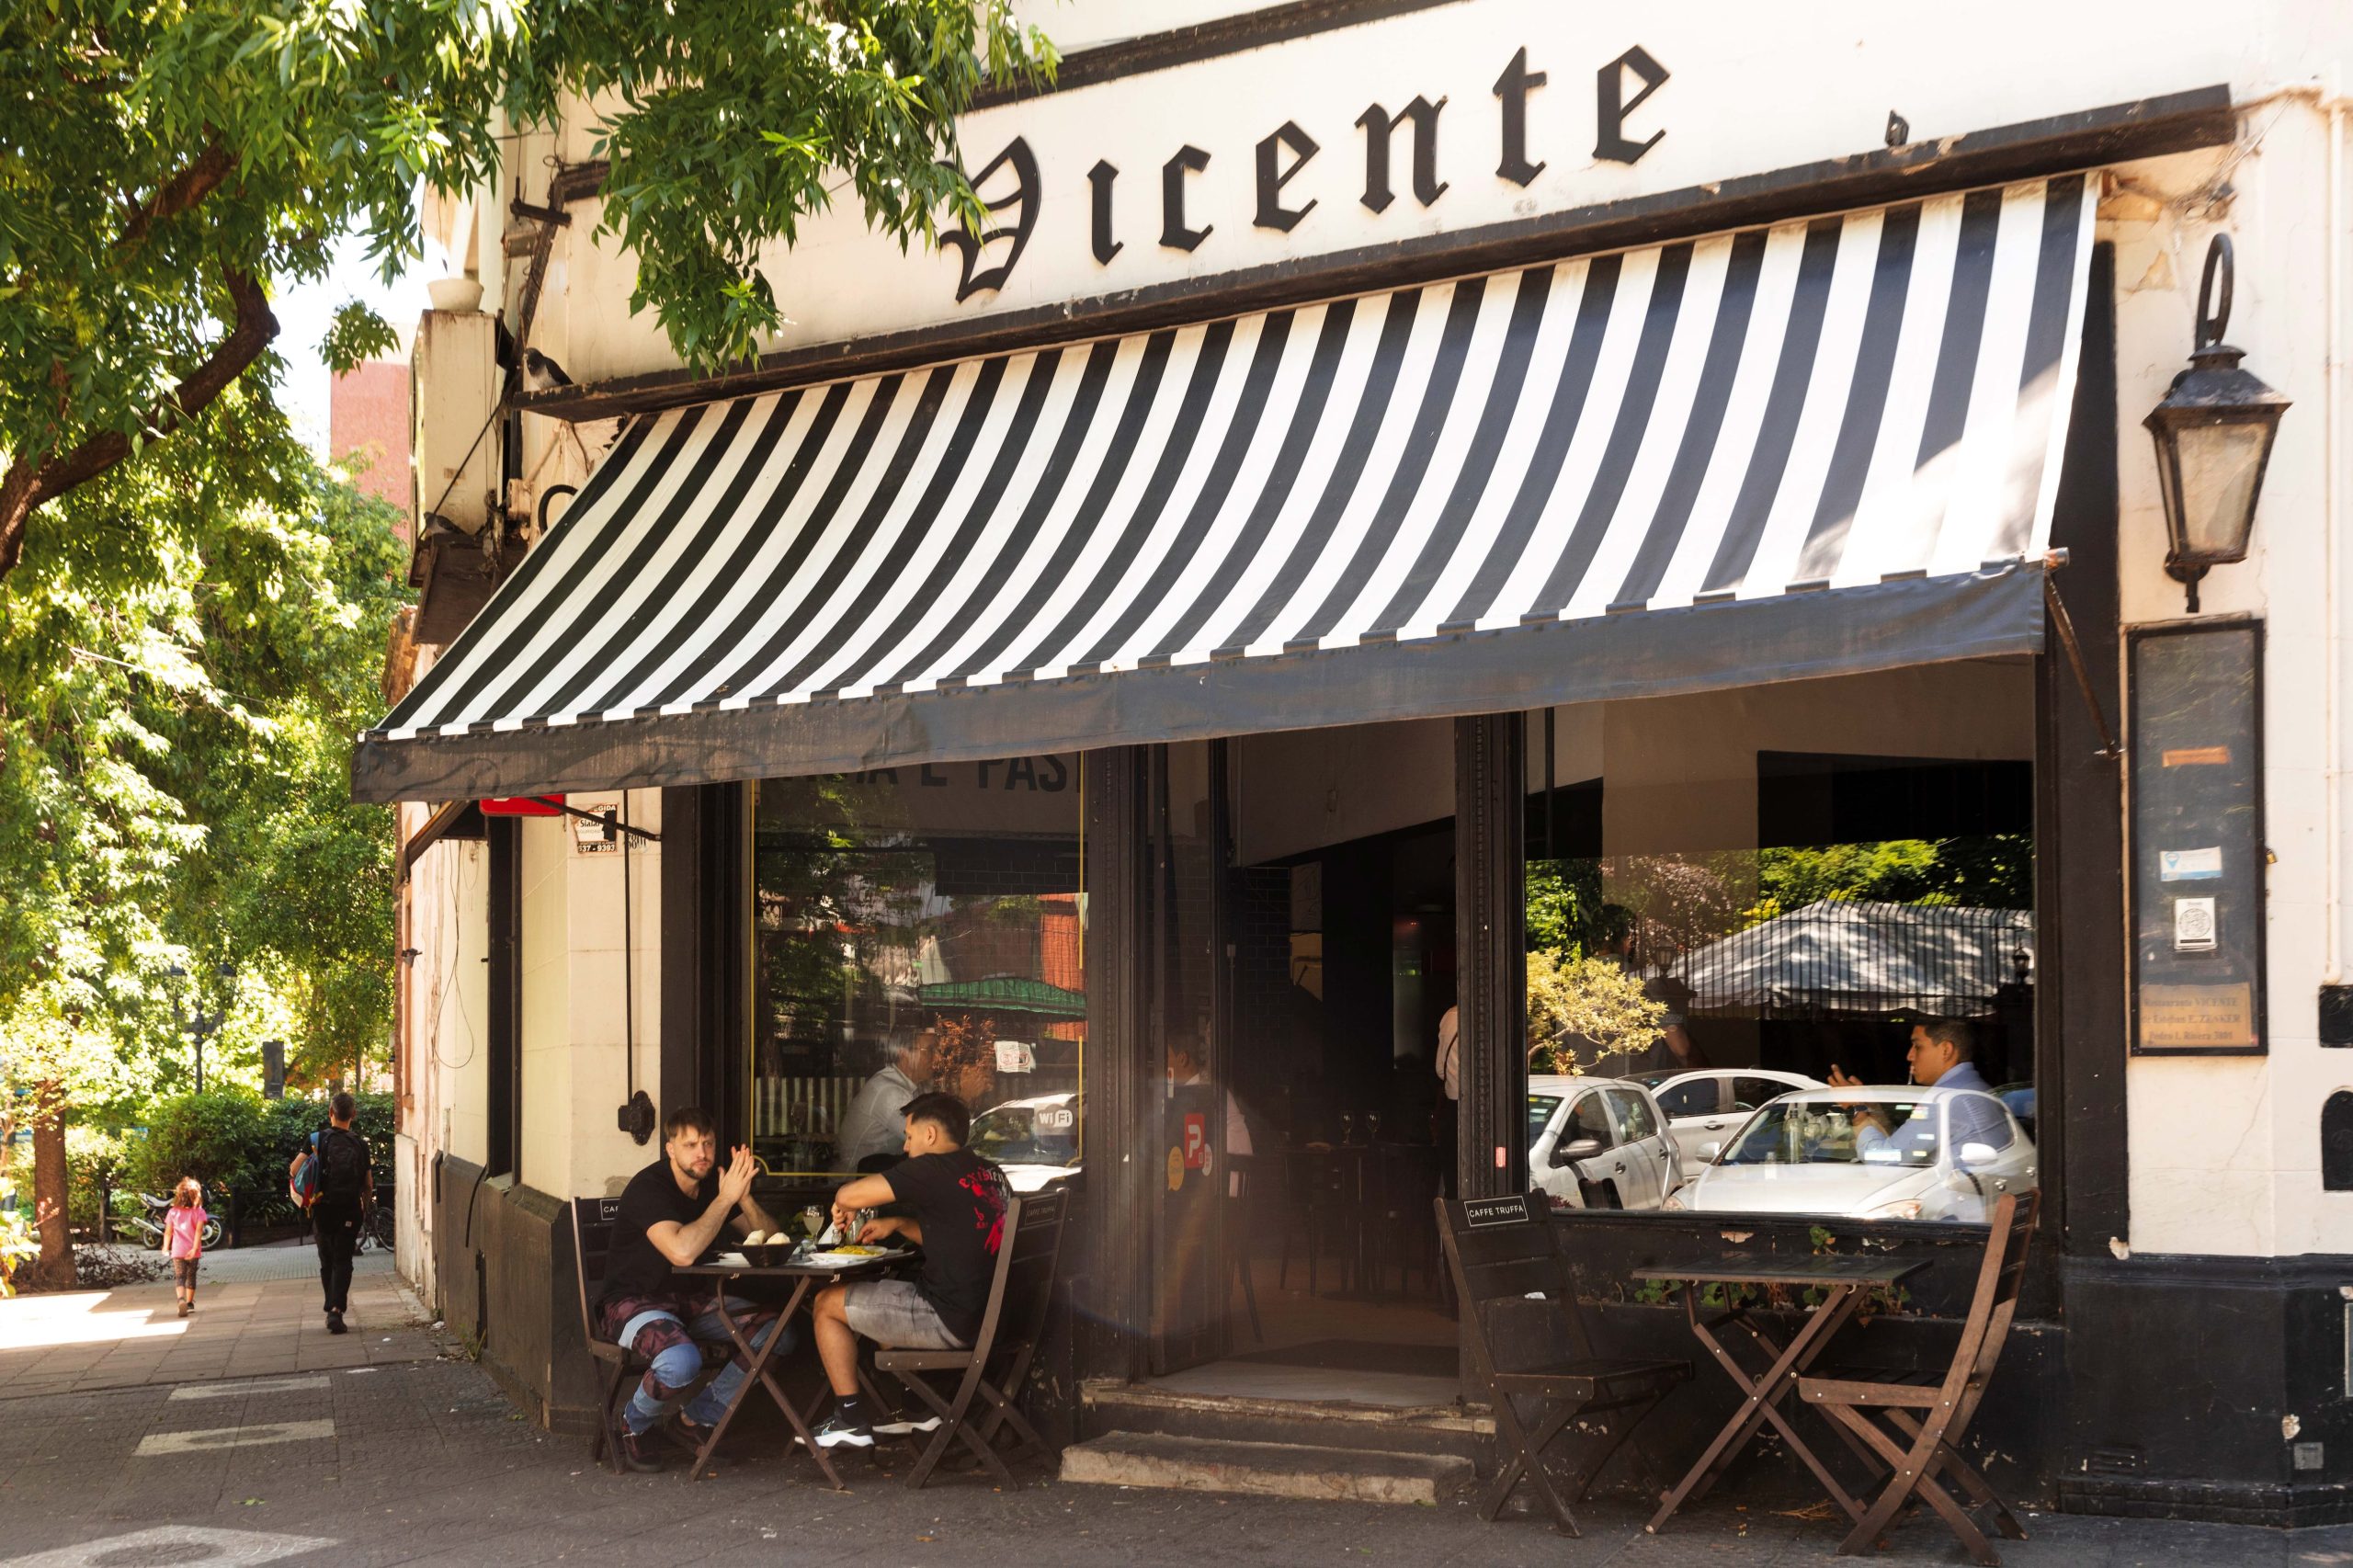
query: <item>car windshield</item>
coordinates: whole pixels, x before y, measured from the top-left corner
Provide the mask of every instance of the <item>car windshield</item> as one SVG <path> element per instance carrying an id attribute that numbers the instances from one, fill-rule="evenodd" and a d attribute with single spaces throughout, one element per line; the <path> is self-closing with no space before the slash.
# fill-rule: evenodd
<path id="1" fill-rule="evenodd" d="M 1528 1136 L 1531 1145 L 1541 1137 L 1552 1116 L 1562 1101 L 1562 1096 L 1530 1093 L 1528 1097 L 1529 1131 Z"/>
<path id="2" fill-rule="evenodd" d="M 1780 1165 L 1927 1166 L 1937 1163 L 1939 1119 L 1934 1105 L 1891 1097 L 1865 1096 L 1847 1103 L 1779 1100 L 1756 1112 L 1715 1163 L 1724 1165 Z"/>
<path id="3" fill-rule="evenodd" d="M 1077 1165 L 1079 1159 L 1077 1119 L 1071 1103 L 1047 1102 L 1037 1104 L 1008 1103 L 993 1108 L 972 1120 L 969 1146 L 972 1152 L 1001 1165 Z"/>

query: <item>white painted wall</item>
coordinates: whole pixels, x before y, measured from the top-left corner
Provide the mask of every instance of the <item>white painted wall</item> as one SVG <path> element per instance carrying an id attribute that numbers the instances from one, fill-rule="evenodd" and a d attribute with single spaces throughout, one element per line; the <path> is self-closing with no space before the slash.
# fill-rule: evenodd
<path id="1" fill-rule="evenodd" d="M 2247 111 L 2245 142 L 2228 153 L 2152 161 L 2116 171 L 2099 233 L 2118 244 L 2123 612 L 2128 623 L 2156 623 L 2182 617 L 2181 589 L 2163 574 L 2164 530 L 2147 436 L 2133 425 L 2187 360 L 2200 270 L 2211 233 L 2233 234 L 2240 270 L 2228 340 L 2247 351 L 2247 367 L 2296 402 L 2282 423 L 2262 495 L 2249 562 L 2211 573 L 2201 589 L 2205 615 L 2260 614 L 2265 623 L 2266 826 L 2270 850 L 2267 1004 L 2270 1054 L 2260 1058 L 2137 1058 L 2128 1067 L 2132 1247 L 2143 1251 L 2263 1255 L 2353 1251 L 2353 1195 L 2320 1190 L 2319 1112 L 2329 1093 L 2353 1087 L 2353 1053 L 2317 1046 L 2317 988 L 2345 978 L 2346 617 L 2353 610 L 2347 573 L 2347 408 L 2343 399 L 2353 199 L 2343 103 L 2315 93 L 2284 97 Z"/>
<path id="2" fill-rule="evenodd" d="M 654 1155 L 619 1130 L 616 1114 L 628 1096 L 630 1054 L 625 1045 L 634 1028 L 636 1083 L 658 1100 L 660 846 L 585 853 L 578 819 L 525 818 L 522 826 L 522 982 L 520 1181 L 534 1189 L 565 1198 L 611 1192 Z M 629 797 L 631 824 L 659 833 L 659 791 L 632 791 Z M 618 795 L 570 797 L 582 811 L 600 812 L 621 801 Z M 631 887 L 628 946 L 624 947 L 623 853 Z"/>
<path id="3" fill-rule="evenodd" d="M 395 1142 L 396 1264 L 429 1301 L 435 1288 L 429 1234 L 432 1158 L 442 1149 L 476 1163 L 486 1156 L 487 1031 L 487 846 L 479 841 L 443 841 L 419 855 L 411 873 L 408 942 L 418 953 L 397 975 L 404 990 L 401 1050 L 409 1097 Z"/>

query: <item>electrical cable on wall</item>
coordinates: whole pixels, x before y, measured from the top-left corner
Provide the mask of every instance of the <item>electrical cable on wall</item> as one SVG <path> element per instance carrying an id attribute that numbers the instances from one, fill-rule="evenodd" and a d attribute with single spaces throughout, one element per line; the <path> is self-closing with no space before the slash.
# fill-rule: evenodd
<path id="1" fill-rule="evenodd" d="M 617 1115 L 618 1126 L 642 1146 L 650 1141 L 654 1126 L 654 1108 L 650 1098 L 636 1084 L 635 1064 L 633 980 L 635 957 L 633 936 L 633 901 L 631 868 L 636 833 L 629 827 L 630 792 L 621 791 L 618 839 L 623 879 L 623 940 L 625 1075 L 626 1097 Z"/>

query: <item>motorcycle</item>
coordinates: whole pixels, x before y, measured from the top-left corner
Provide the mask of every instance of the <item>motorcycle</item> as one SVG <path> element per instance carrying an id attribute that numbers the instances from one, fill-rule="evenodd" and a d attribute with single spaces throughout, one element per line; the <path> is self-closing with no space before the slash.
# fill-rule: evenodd
<path id="1" fill-rule="evenodd" d="M 128 1216 L 129 1224 L 143 1244 L 160 1250 L 164 1247 L 166 1233 L 165 1221 L 172 1206 L 170 1198 L 144 1192 L 130 1194 L 139 1202 L 142 1212 Z M 199 1233 L 201 1247 L 208 1252 L 219 1247 L 225 1236 L 225 1225 L 220 1218 L 209 1214 Z"/>

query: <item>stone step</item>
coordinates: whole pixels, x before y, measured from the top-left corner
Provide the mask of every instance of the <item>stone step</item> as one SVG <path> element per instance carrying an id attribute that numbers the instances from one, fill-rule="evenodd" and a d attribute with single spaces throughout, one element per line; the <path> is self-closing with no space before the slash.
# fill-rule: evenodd
<path id="1" fill-rule="evenodd" d="M 1274 1496 L 1304 1499 L 1435 1506 L 1474 1478 L 1472 1461 L 1460 1456 L 1382 1452 L 1300 1445 L 1182 1437 L 1161 1433 L 1112 1432 L 1063 1450 L 1061 1475 L 1066 1483 Z"/>
<path id="2" fill-rule="evenodd" d="M 1082 1387 L 1082 1432 L 1090 1438 L 1114 1432 L 1166 1434 L 1180 1437 L 1349 1449 L 1459 1456 L 1483 1466 L 1493 1463 L 1494 1420 L 1483 1405 L 1435 1404 L 1425 1406 L 1373 1405 L 1330 1400 L 1312 1401 L 1187 1392 L 1154 1384 L 1135 1384 L 1099 1381 Z"/>

